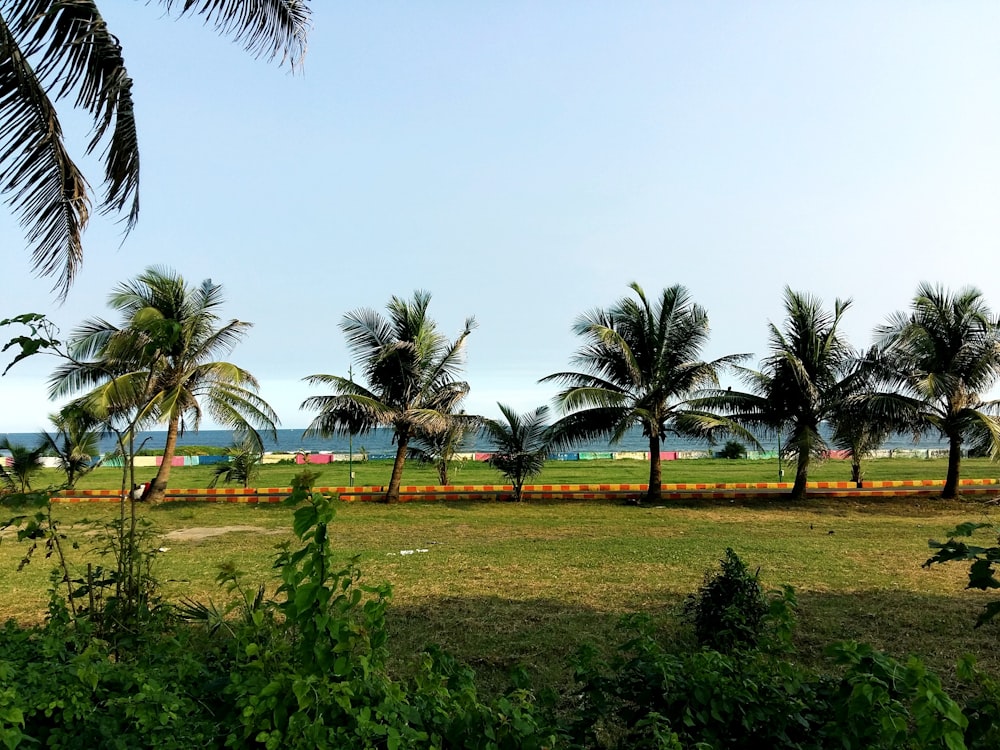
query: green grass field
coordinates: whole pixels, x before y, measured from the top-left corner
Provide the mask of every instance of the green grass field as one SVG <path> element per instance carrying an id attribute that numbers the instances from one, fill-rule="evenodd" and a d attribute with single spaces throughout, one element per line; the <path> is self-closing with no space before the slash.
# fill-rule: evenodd
<path id="1" fill-rule="evenodd" d="M 663 483 L 708 482 L 759 482 L 778 481 L 777 460 L 759 460 L 696 459 L 663 462 Z M 537 484 L 548 483 L 591 484 L 602 483 L 644 483 L 648 478 L 648 463 L 637 460 L 616 460 L 568 461 L 548 461 L 541 475 L 530 482 Z M 945 479 L 947 464 L 945 459 L 899 459 L 875 459 L 865 463 L 865 478 L 872 480 L 907 479 Z M 450 477 L 453 484 L 495 484 L 504 481 L 495 470 L 480 462 L 460 462 L 455 465 Z M 172 467 L 169 486 L 173 488 L 206 488 L 215 474 L 212 466 Z M 354 462 L 355 485 L 383 485 L 388 483 L 391 470 L 391 461 Z M 295 465 L 263 465 L 255 485 L 261 487 L 282 487 L 290 485 L 292 477 L 304 467 Z M 810 473 L 810 479 L 816 481 L 850 481 L 850 465 L 847 461 L 831 460 L 816 463 Z M 79 481 L 76 486 L 81 489 L 114 489 L 121 485 L 121 469 L 99 468 Z M 319 473 L 318 486 L 345 486 L 349 484 L 349 468 L 346 462 L 308 467 Z M 437 485 L 438 479 L 435 468 L 408 460 L 404 472 L 403 483 L 410 485 Z M 987 458 L 963 460 L 962 476 L 968 478 L 994 478 L 1000 476 L 1000 465 Z M 42 487 L 62 481 L 62 473 L 52 468 L 33 480 L 33 486 Z M 142 467 L 136 470 L 137 482 L 148 481 L 155 475 L 155 468 Z M 785 481 L 793 481 L 793 467 L 784 461 Z"/>
<path id="2" fill-rule="evenodd" d="M 798 657 L 811 665 L 822 663 L 822 647 L 837 639 L 863 639 L 898 656 L 916 652 L 953 685 L 953 664 L 960 654 L 972 653 L 993 673 L 1000 674 L 996 627 L 972 628 L 985 596 L 964 591 L 966 569 L 959 565 L 921 569 L 930 553 L 926 542 L 960 521 L 992 519 L 994 507 L 981 501 L 951 502 L 900 500 L 727 503 L 704 502 L 653 508 L 594 502 L 478 503 L 342 504 L 330 538 L 343 558 L 358 554 L 367 579 L 392 583 L 395 594 L 389 617 L 394 663 L 403 669 L 422 646 L 434 642 L 452 651 L 488 678 L 517 663 L 525 663 L 550 685 L 567 681 L 566 659 L 581 643 L 609 644 L 617 640 L 616 624 L 622 614 L 640 610 L 662 617 L 668 631 L 677 627 L 672 615 L 730 545 L 769 587 L 792 583 L 799 595 Z M 168 598 L 225 599 L 213 581 L 220 565 L 233 562 L 250 582 L 273 581 L 272 561 L 277 544 L 291 541 L 291 509 L 281 506 L 167 504 L 139 509 L 160 531 L 159 573 Z M 24 571 L 15 572 L 24 549 L 7 531 L 0 546 L 0 613 L 27 622 L 43 617 L 50 564 L 39 554 Z M 95 559 L 94 523 L 111 519 L 117 505 L 56 506 L 54 512 L 81 548 L 73 553 L 78 565 Z M 401 556 L 402 550 L 429 550 Z"/>

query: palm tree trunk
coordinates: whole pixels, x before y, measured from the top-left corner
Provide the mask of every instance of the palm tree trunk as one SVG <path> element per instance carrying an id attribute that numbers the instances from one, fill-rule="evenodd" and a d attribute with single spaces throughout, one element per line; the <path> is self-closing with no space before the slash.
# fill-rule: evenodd
<path id="1" fill-rule="evenodd" d="M 173 459 L 176 452 L 176 446 L 179 428 L 179 416 L 169 419 L 165 445 L 160 466 L 145 497 L 149 502 L 160 502 L 164 499 Z"/>
<path id="2" fill-rule="evenodd" d="M 862 480 L 861 463 L 860 459 L 856 456 L 852 458 L 852 481 L 858 489 L 862 487 Z"/>
<path id="3" fill-rule="evenodd" d="M 399 498 L 399 490 L 408 447 L 409 437 L 408 433 L 397 434 L 397 450 L 390 480 L 385 496 L 385 502 L 389 503 L 398 502 Z"/>
<path id="4" fill-rule="evenodd" d="M 647 502 L 657 502 L 661 499 L 662 477 L 662 472 L 660 452 L 660 439 L 654 428 L 649 431 L 652 433 L 649 438 L 650 468 L 648 487 L 646 498 Z"/>
<path id="5" fill-rule="evenodd" d="M 961 436 L 949 436 L 949 451 L 947 476 L 944 488 L 941 497 L 945 499 L 952 499 L 957 497 L 960 475 L 962 440 Z"/>
<path id="6" fill-rule="evenodd" d="M 442 486 L 446 486 L 449 484 L 448 477 L 448 462 L 442 458 L 437 467 L 438 471 L 439 480 Z"/>
<path id="7" fill-rule="evenodd" d="M 792 499 L 803 499 L 806 497 L 808 472 L 811 456 L 809 451 L 800 449 L 798 453 L 795 479 L 791 494 Z"/>

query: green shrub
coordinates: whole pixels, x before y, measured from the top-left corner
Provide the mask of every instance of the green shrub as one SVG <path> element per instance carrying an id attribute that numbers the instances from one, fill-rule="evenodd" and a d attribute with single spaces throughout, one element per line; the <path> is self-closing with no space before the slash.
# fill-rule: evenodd
<path id="1" fill-rule="evenodd" d="M 743 562 L 731 548 L 727 548 L 724 557 L 720 562 L 720 571 L 706 571 L 704 582 L 696 593 L 689 595 L 684 606 L 684 619 L 691 623 L 699 644 L 723 652 L 728 652 L 738 648 L 754 647 L 758 644 L 765 625 L 765 619 L 769 609 L 767 601 L 758 579 L 758 573 L 751 574 Z"/>
<path id="2" fill-rule="evenodd" d="M 726 442 L 722 449 L 717 454 L 719 458 L 728 459 L 741 459 L 745 458 L 747 454 L 747 450 L 745 445 L 735 440 L 731 440 Z"/>

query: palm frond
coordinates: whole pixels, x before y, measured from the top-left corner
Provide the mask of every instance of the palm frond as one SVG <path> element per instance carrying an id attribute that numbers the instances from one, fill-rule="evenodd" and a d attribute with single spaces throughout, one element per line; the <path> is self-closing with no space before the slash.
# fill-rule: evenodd
<path id="1" fill-rule="evenodd" d="M 66 149 L 60 121 L 44 86 L 4 17 L 0 14 L 0 191 L 9 195 L 7 202 L 14 208 L 32 251 L 32 265 L 40 274 L 57 277 L 54 288 L 62 299 L 67 293 L 82 259 L 82 234 L 88 222 L 90 207 L 85 179 Z"/>
<path id="2" fill-rule="evenodd" d="M 307 35 L 310 27 L 310 13 L 306 0 L 159 0 L 170 12 L 178 8 L 179 15 L 192 14 L 200 15 L 221 33 L 230 36 L 252 54 L 270 59 L 280 57 L 282 63 L 289 62 L 294 69 L 300 64 L 306 50 Z"/>
<path id="3" fill-rule="evenodd" d="M 76 0 L 72 2 L 49 3 L 45 12 L 22 17 L 21 29 L 37 50 L 39 75 L 58 100 L 76 91 L 75 106 L 87 111 L 94 120 L 94 128 L 86 153 L 95 152 L 110 133 L 104 152 L 105 166 L 105 195 L 102 201 L 102 213 L 119 212 L 126 208 L 126 232 L 135 226 L 139 210 L 139 154 L 132 91 L 133 83 L 126 70 L 120 43 L 110 32 L 93 0 Z"/>

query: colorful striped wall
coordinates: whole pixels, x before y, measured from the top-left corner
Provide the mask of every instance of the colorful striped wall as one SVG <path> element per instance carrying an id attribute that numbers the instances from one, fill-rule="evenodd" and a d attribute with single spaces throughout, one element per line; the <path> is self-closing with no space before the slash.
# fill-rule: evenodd
<path id="1" fill-rule="evenodd" d="M 691 483 L 663 484 L 660 500 L 723 499 L 759 499 L 787 494 L 793 484 L 786 483 Z M 866 481 L 861 489 L 849 482 L 811 482 L 807 485 L 811 497 L 843 497 L 934 496 L 939 495 L 944 482 L 932 480 Z M 637 498 L 646 492 L 646 484 L 544 484 L 524 486 L 522 493 L 524 500 L 620 500 Z M 450 485 L 446 486 L 404 486 L 400 488 L 400 501 L 493 501 L 506 500 L 512 498 L 512 487 L 508 485 Z M 291 489 L 287 487 L 270 488 L 168 489 L 165 502 L 221 502 L 255 504 L 280 502 L 289 496 Z M 337 497 L 345 502 L 368 502 L 382 500 L 385 492 L 385 486 L 317 487 L 319 492 Z M 52 502 L 65 503 L 119 502 L 121 492 L 114 490 L 65 490 L 52 495 Z M 1000 479 L 966 479 L 961 481 L 963 495 L 1000 495 Z"/>

